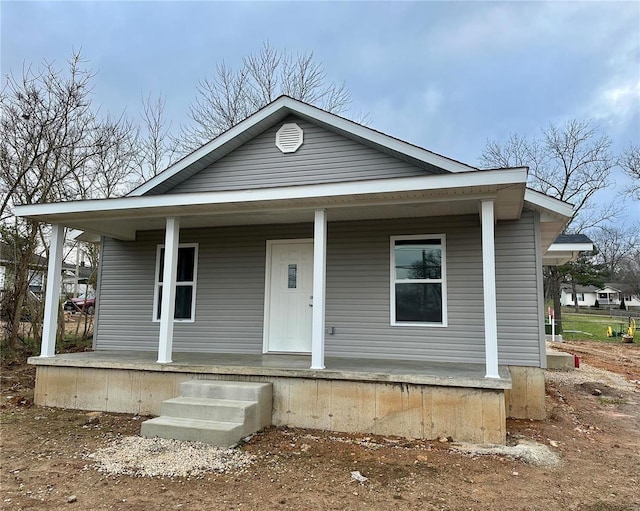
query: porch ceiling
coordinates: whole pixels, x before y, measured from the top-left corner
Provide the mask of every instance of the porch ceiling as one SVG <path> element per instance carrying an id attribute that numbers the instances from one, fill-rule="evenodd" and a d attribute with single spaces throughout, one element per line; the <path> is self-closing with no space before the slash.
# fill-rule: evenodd
<path id="1" fill-rule="evenodd" d="M 22 206 L 15 209 L 18 215 L 49 223 L 57 223 L 90 233 L 122 239 L 134 239 L 137 231 L 164 229 L 166 217 L 176 216 L 181 218 L 181 228 L 234 225 L 312 222 L 315 209 L 327 209 L 329 221 L 336 221 L 474 214 L 479 214 L 479 200 L 489 198 L 495 199 L 495 218 L 499 220 L 519 218 L 523 207 L 526 176 L 526 169 L 500 169 L 500 170 L 408 178 L 251 190 L 162 195 Z"/>

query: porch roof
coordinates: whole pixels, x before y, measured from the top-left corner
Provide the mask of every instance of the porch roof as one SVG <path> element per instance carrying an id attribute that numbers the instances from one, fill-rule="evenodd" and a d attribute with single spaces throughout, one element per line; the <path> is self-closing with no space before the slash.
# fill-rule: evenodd
<path id="1" fill-rule="evenodd" d="M 470 214 L 478 214 L 480 199 L 494 199 L 496 220 L 516 219 L 520 217 L 525 199 L 527 168 L 514 168 L 375 180 L 267 188 L 262 189 L 156 195 L 17 206 L 15 211 L 17 215 L 49 223 L 56 223 L 96 235 L 106 235 L 117 239 L 134 240 L 137 231 L 164 229 L 166 217 L 176 216 L 181 218 L 181 228 L 190 228 L 211 226 L 311 222 L 316 209 L 326 209 L 330 221 Z"/>
<path id="2" fill-rule="evenodd" d="M 151 371 L 244 376 L 266 376 L 393 383 L 403 383 L 455 387 L 499 389 L 510 389 L 512 385 L 509 369 L 505 366 L 499 366 L 500 378 L 485 378 L 485 365 L 424 361 L 329 357 L 325 358 L 326 369 L 320 370 L 309 369 L 311 356 L 301 355 L 265 354 L 197 353 L 173 352 L 173 362 L 166 364 L 156 363 L 157 352 L 139 351 L 96 351 L 70 354 L 59 354 L 54 357 L 29 357 L 29 363 L 34 365 Z"/>

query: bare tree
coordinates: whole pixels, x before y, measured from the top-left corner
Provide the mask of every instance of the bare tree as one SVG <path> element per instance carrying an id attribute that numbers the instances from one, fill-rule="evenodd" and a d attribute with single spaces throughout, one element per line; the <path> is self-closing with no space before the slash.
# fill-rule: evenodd
<path id="1" fill-rule="evenodd" d="M 640 200 L 640 145 L 629 145 L 620 159 L 619 164 L 628 176 L 633 180 L 626 191 L 626 193 L 634 199 Z"/>
<path id="2" fill-rule="evenodd" d="M 640 297 L 640 248 L 637 244 L 621 263 L 616 276 L 616 280 L 621 283 L 626 284 L 633 295 Z"/>
<path id="3" fill-rule="evenodd" d="M 638 226 L 625 228 L 609 225 L 592 230 L 590 236 L 598 250 L 594 258 L 596 262 L 603 265 L 611 277 L 613 277 L 620 273 L 624 264 L 633 253 L 640 242 L 640 238 L 637 230 Z"/>
<path id="4" fill-rule="evenodd" d="M 259 53 L 244 57 L 239 69 L 235 70 L 223 63 L 216 65 L 214 78 L 205 78 L 198 83 L 195 102 L 189 109 L 189 114 L 195 125 L 183 129 L 179 141 L 182 151 L 190 151 L 202 145 L 238 123 L 282 94 L 313 104 L 332 113 L 342 113 L 348 109 L 351 99 L 345 84 L 328 83 L 323 64 L 315 60 L 313 53 L 301 53 L 294 55 L 288 52 L 274 49 L 266 41 Z"/>
<path id="5" fill-rule="evenodd" d="M 0 95 L 0 187 L 4 193 L 0 207 L 0 223 L 6 223 L 16 204 L 31 204 L 73 199 L 102 197 L 114 193 L 125 186 L 120 183 L 127 178 L 122 169 L 131 168 L 127 161 L 132 155 L 132 144 L 130 140 L 135 134 L 130 124 L 123 119 L 99 119 L 91 104 L 91 87 L 92 73 L 84 67 L 80 53 L 74 53 L 68 61 L 68 68 L 63 73 L 48 62 L 37 72 L 26 66 L 20 77 L 9 74 Z M 20 240 L 20 250 L 15 252 L 12 298 L 7 325 L 9 346 L 14 349 L 18 347 L 18 332 L 23 304 L 28 291 L 30 267 L 35 256 L 44 252 L 46 234 L 40 225 L 31 221 L 14 218 L 11 224 L 13 237 Z"/>
<path id="6" fill-rule="evenodd" d="M 170 134 L 171 124 L 166 121 L 165 112 L 166 99 L 161 95 L 153 99 L 150 94 L 142 97 L 142 104 L 141 117 L 142 121 L 141 132 L 138 137 L 138 144 L 139 158 L 137 171 L 141 180 L 145 181 L 153 177 L 173 163 L 177 156 L 177 148 L 176 141 L 171 139 Z"/>
<path id="7" fill-rule="evenodd" d="M 570 120 L 560 127 L 552 124 L 541 132 L 540 136 L 528 138 L 513 133 L 505 143 L 488 141 L 480 159 L 481 165 L 488 168 L 501 167 L 526 166 L 530 168 L 528 185 L 532 188 L 558 199 L 571 203 L 574 207 L 574 215 L 566 229 L 570 232 L 579 233 L 602 224 L 617 214 L 616 205 L 606 205 L 604 209 L 597 207 L 593 200 L 595 193 L 608 187 L 611 170 L 616 162 L 610 152 L 611 140 L 588 120 Z M 561 322 L 560 295 L 560 285 L 563 275 L 557 267 L 547 267 L 545 271 L 549 294 L 553 297 L 557 320 Z"/>

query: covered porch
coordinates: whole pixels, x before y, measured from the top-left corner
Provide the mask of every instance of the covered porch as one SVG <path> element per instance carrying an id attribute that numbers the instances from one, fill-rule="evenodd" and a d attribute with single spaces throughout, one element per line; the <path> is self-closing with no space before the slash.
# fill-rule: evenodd
<path id="1" fill-rule="evenodd" d="M 54 357 L 60 269 L 65 226 L 84 230 L 87 235 L 97 235 L 137 243 L 142 232 L 164 231 L 164 269 L 161 276 L 163 299 L 158 310 L 156 363 L 171 364 L 174 360 L 174 324 L 177 284 L 176 269 L 182 230 L 208 227 L 256 226 L 308 222 L 312 227 L 312 248 L 311 323 L 310 348 L 306 349 L 311 356 L 304 359 L 312 371 L 325 371 L 327 232 L 332 223 L 378 219 L 403 219 L 476 215 L 480 219 L 481 252 L 482 323 L 476 326 L 484 332 L 484 379 L 499 379 L 496 296 L 495 229 L 497 221 L 519 219 L 524 201 L 533 209 L 547 210 L 547 205 L 539 194 L 525 190 L 526 169 L 502 169 L 488 171 L 359 182 L 357 193 L 351 183 L 274 188 L 250 191 L 212 192 L 122 198 L 105 201 L 86 201 L 21 207 L 20 215 L 52 223 L 49 269 L 41 358 Z M 548 232 L 553 234 L 563 218 L 547 217 L 542 223 L 543 244 Z M 440 326 L 447 327 L 446 309 L 443 305 L 443 317 Z M 100 313 L 100 296 L 96 307 Z"/>
<path id="2" fill-rule="evenodd" d="M 98 351 L 32 358 L 28 361 L 37 366 L 37 383 L 35 400 L 38 405 L 159 416 L 162 401 L 176 397 L 181 382 L 200 379 L 271 383 L 273 387 L 272 423 L 277 426 L 288 426 L 348 432 L 361 432 L 417 438 L 452 437 L 456 440 L 483 443 L 504 443 L 506 436 L 506 418 L 512 384 L 509 367 L 499 366 L 499 378 L 485 378 L 484 364 L 460 364 L 403 360 L 353 359 L 327 356 L 324 370 L 310 369 L 310 356 L 294 355 L 250 355 L 223 353 L 174 353 L 172 363 L 158 363 L 156 352 L 112 351 Z M 527 380 L 516 373 L 517 380 Z"/>

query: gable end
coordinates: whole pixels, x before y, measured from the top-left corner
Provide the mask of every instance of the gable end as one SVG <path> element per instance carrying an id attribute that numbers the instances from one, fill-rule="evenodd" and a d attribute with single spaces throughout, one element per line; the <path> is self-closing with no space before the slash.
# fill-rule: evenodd
<path id="1" fill-rule="evenodd" d="M 209 191 L 223 191 L 288 186 L 419 176 L 448 173 L 444 170 L 424 163 L 419 166 L 357 141 L 302 118 L 291 115 L 267 129 L 230 153 L 170 189 L 165 193 L 185 193 Z M 304 135 L 300 137 L 300 144 L 295 152 L 283 152 L 277 145 L 278 134 L 283 127 L 295 125 Z"/>

